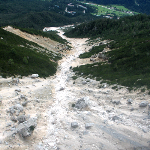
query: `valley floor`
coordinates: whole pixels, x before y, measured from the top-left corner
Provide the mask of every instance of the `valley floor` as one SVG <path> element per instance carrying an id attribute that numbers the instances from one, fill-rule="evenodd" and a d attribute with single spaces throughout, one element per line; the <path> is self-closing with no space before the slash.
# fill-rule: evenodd
<path id="1" fill-rule="evenodd" d="M 70 67 L 90 62 L 80 61 L 80 64 L 76 61 L 78 56 L 85 51 L 86 51 L 91 47 L 86 44 L 86 39 L 74 39 L 66 38 L 61 30 L 59 30 L 59 34 L 69 42 L 72 46 L 72 50 L 68 52 L 64 52 L 64 56 L 62 60 L 60 60 L 57 72 L 55 76 L 45 79 L 37 78 L 39 79 L 32 79 L 29 77 L 24 77 L 23 79 L 19 79 L 19 83 L 12 84 L 12 78 L 4 79 L 0 78 L 0 92 L 1 104 L 0 115 L 1 119 L 0 128 L 0 149 L 5 149 L 48 150 L 126 150 L 150 150 L 150 118 L 148 105 L 147 107 L 139 107 L 139 104 L 144 101 L 150 102 L 150 95 L 138 91 L 129 93 L 126 87 L 122 87 L 117 91 L 112 89 L 111 86 L 105 83 L 102 84 L 98 81 L 88 78 L 87 79 L 80 77 L 75 80 L 72 79 L 73 73 Z M 25 139 L 20 138 L 18 135 L 12 137 L 11 133 L 16 124 L 12 122 L 6 110 L 17 103 L 24 102 L 18 98 L 23 94 L 29 102 L 22 113 L 31 117 L 37 117 L 37 126 L 31 136 Z M 130 99 L 134 100 L 130 105 L 127 101 Z M 14 90 L 19 88 L 21 91 L 17 93 Z M 78 106 L 83 109 L 76 108 L 77 104 L 78 100 Z"/>

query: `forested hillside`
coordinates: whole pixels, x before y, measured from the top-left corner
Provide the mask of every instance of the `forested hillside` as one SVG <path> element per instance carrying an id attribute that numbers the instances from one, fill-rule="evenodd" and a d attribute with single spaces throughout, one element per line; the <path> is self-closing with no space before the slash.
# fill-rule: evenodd
<path id="1" fill-rule="evenodd" d="M 78 67 L 73 70 L 79 74 L 84 73 L 82 74 L 87 75 L 92 74 L 93 77 L 97 77 L 97 79 L 101 79 L 101 77 L 106 80 L 108 80 L 114 83 L 117 81 L 117 83 L 127 86 L 142 86 L 147 85 L 148 88 L 150 88 L 150 66 L 149 68 L 150 60 L 150 16 L 142 15 L 138 15 L 130 17 L 125 17 L 118 20 L 102 19 L 91 22 L 87 24 L 86 23 L 76 27 L 76 28 L 65 34 L 71 37 L 89 37 L 93 39 L 100 36 L 101 40 L 105 39 L 110 40 L 114 40 L 106 46 L 113 50 L 105 54 L 108 59 L 108 64 L 99 63 L 95 65 L 96 64 L 84 66 Z M 95 48 L 97 49 L 95 53 L 97 53 L 101 51 L 103 45 L 94 48 L 89 52 L 88 56 L 90 57 Z M 87 54 L 84 56 L 87 57 Z"/>
<path id="2" fill-rule="evenodd" d="M 150 1 L 148 0 L 91 0 L 89 1 L 95 3 L 99 4 L 108 5 L 112 4 L 123 5 L 127 8 L 133 11 L 139 12 L 141 13 L 150 14 Z"/>
<path id="3" fill-rule="evenodd" d="M 40 77 L 46 77 L 55 73 L 57 69 L 56 70 L 57 64 L 57 60 L 61 59 L 61 56 L 45 49 L 37 44 L 24 39 L 16 35 L 4 30 L 0 27 L 0 76 L 6 77 L 7 76 L 13 76 L 17 75 L 26 76 L 36 73 L 40 75 Z"/>
<path id="4" fill-rule="evenodd" d="M 5 0 L 0 0 L 0 26 L 2 26 L 11 25 L 25 28 L 30 27 L 28 28 L 42 29 L 46 26 L 60 26 L 74 23 L 79 22 L 88 21 L 93 19 L 97 17 L 90 15 L 92 14 L 90 13 L 96 11 L 91 7 L 86 5 L 87 9 L 86 10 L 80 7 L 78 7 L 78 3 L 76 1 L 72 0 L 60 0 L 62 1 L 54 0 L 50 1 L 32 0 L 9 0 L 3 1 Z M 74 4 L 74 7 L 68 6 L 71 2 L 73 6 Z M 67 11 L 66 10 L 65 12 L 66 8 L 68 8 Z M 82 12 L 85 10 L 85 13 Z"/>

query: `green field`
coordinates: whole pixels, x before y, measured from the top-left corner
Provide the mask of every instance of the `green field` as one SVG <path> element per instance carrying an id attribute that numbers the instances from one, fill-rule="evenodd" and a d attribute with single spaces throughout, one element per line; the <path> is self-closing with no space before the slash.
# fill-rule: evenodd
<path id="1" fill-rule="evenodd" d="M 95 8 L 97 11 L 97 13 L 93 13 L 93 15 L 100 16 L 104 16 L 108 15 L 108 16 L 112 17 L 116 15 L 117 17 L 126 16 L 131 16 L 139 13 L 131 11 L 123 6 L 115 5 L 111 5 L 107 6 L 101 5 L 90 3 L 83 3 L 94 7 L 95 7 Z"/>

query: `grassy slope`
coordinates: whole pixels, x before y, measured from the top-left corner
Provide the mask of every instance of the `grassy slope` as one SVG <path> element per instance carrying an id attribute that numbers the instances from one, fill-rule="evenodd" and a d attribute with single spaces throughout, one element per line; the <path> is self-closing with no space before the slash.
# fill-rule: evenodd
<path id="1" fill-rule="evenodd" d="M 91 1 L 87 1 L 85 2 L 90 2 L 103 5 L 111 5 L 109 4 L 116 5 L 122 5 L 129 9 L 130 10 L 145 14 L 150 14 L 150 1 L 148 0 L 89 0 Z M 84 0 L 80 0 L 82 1 Z"/>
<path id="2" fill-rule="evenodd" d="M 109 15 L 113 17 L 115 15 L 118 17 L 126 16 L 130 15 L 129 16 L 136 14 L 139 14 L 135 12 L 131 13 L 127 13 L 124 11 L 131 11 L 123 6 L 115 5 L 109 5 L 111 6 L 107 5 L 109 6 L 101 5 L 96 5 L 98 4 L 94 5 L 90 4 L 88 5 L 93 6 L 97 9 L 97 13 L 92 13 L 95 15 L 99 15 L 97 16 L 102 15 Z M 111 7 L 115 7 L 117 9 L 110 9 Z"/>
<path id="3" fill-rule="evenodd" d="M 96 34 L 96 37 L 103 37 L 103 39 L 110 39 L 115 41 L 107 45 L 113 50 L 106 54 L 109 58 L 108 63 L 100 63 L 89 65 L 81 66 L 73 69 L 77 74 L 86 76 L 90 75 L 97 78 L 97 80 L 103 79 L 110 83 L 116 83 L 127 86 L 131 87 L 136 87 L 147 86 L 147 88 L 150 88 L 150 45 L 150 17 L 145 15 L 136 15 L 138 16 L 127 17 L 116 21 L 114 20 L 107 20 L 109 19 L 103 20 L 95 21 L 88 24 L 81 25 L 70 31 L 69 35 L 75 33 L 74 37 L 78 35 L 80 37 L 94 37 Z M 89 54 L 84 54 L 79 57 L 82 57 L 85 55 L 91 55 L 92 51 L 95 51 L 93 47 Z M 95 47 L 101 51 L 101 47 Z"/>
<path id="4" fill-rule="evenodd" d="M 40 48 L 38 45 L 32 42 L 30 42 L 18 36 L 4 30 L 0 28 L 0 38 L 1 36 L 0 43 L 0 75 L 4 76 L 3 77 L 7 76 L 18 75 L 26 76 L 30 74 L 36 73 L 40 75 L 40 77 L 46 77 L 50 75 L 53 75 L 56 71 L 57 63 L 51 62 L 49 58 L 53 58 L 53 56 L 52 54 L 48 54 L 37 52 L 37 50 L 30 47 L 29 45 L 33 45 L 35 47 Z M 55 58 L 57 59 L 57 60 L 61 58 L 59 56 Z"/>

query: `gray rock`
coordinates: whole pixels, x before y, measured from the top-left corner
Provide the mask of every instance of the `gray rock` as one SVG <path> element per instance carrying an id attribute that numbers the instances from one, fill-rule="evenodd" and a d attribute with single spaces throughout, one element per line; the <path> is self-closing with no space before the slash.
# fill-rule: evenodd
<path id="1" fill-rule="evenodd" d="M 22 116 L 18 116 L 17 119 L 19 122 L 20 123 L 22 123 L 26 121 L 26 116 L 24 115 L 20 115 Z"/>
<path id="2" fill-rule="evenodd" d="M 130 111 L 134 111 L 134 108 L 131 108 Z"/>
<path id="3" fill-rule="evenodd" d="M 90 62 L 91 61 L 95 62 L 97 60 L 93 58 L 90 58 Z"/>
<path id="4" fill-rule="evenodd" d="M 90 57 L 92 58 L 96 58 L 97 56 L 97 54 L 95 54 Z"/>
<path id="5" fill-rule="evenodd" d="M 14 106 L 10 107 L 8 111 L 6 111 L 12 115 L 15 113 L 19 114 L 19 113 L 23 111 L 23 106 L 19 105 L 21 104 L 17 104 Z"/>
<path id="6" fill-rule="evenodd" d="M 146 107 L 148 104 L 148 102 L 146 101 L 142 101 L 139 105 L 139 107 Z"/>
<path id="7" fill-rule="evenodd" d="M 19 104 L 16 104 L 14 107 L 14 109 L 18 110 L 20 112 L 24 111 L 23 110 L 23 106 Z"/>
<path id="8" fill-rule="evenodd" d="M 15 89 L 16 92 L 21 92 L 21 89 Z"/>
<path id="9" fill-rule="evenodd" d="M 12 80 L 13 85 L 14 84 L 18 84 L 19 82 L 19 78 L 15 78 L 13 79 Z"/>
<path id="10" fill-rule="evenodd" d="M 88 105 L 88 97 L 84 97 L 80 99 L 75 103 L 75 108 L 80 109 L 80 110 L 86 108 Z"/>
<path id="11" fill-rule="evenodd" d="M 27 136 L 31 136 L 32 132 L 33 134 L 34 129 L 37 125 L 37 121 L 36 123 L 37 119 L 35 118 L 30 118 L 30 119 L 24 122 L 19 124 L 17 127 L 16 132 L 19 133 L 20 136 L 24 138 L 29 137 Z"/>
<path id="12" fill-rule="evenodd" d="M 26 106 L 28 102 L 29 101 L 26 101 L 22 103 L 22 106 Z"/>
<path id="13" fill-rule="evenodd" d="M 128 99 L 127 102 L 128 104 L 132 104 L 133 100 L 132 99 Z"/>
<path id="14" fill-rule="evenodd" d="M 78 123 L 76 122 L 72 122 L 71 125 L 72 128 L 77 128 L 78 127 Z"/>
<path id="15" fill-rule="evenodd" d="M 17 122 L 17 118 L 13 116 L 10 118 L 12 120 L 10 121 Z"/>
<path id="16" fill-rule="evenodd" d="M 119 105 L 120 103 L 120 101 L 112 101 L 113 104 Z"/>
<path id="17" fill-rule="evenodd" d="M 88 83 L 85 81 L 83 81 L 82 84 L 85 85 Z"/>
<path id="18" fill-rule="evenodd" d="M 112 119 L 113 121 L 118 120 L 119 120 L 121 119 L 117 116 L 113 116 Z"/>
<path id="19" fill-rule="evenodd" d="M 62 87 L 58 90 L 60 91 L 64 90 L 64 87 Z"/>
<path id="20" fill-rule="evenodd" d="M 149 110 L 150 108 L 150 103 L 148 106 Z"/>
<path id="21" fill-rule="evenodd" d="M 13 108 L 15 107 L 13 105 L 12 108 L 11 106 L 7 112 L 11 114 L 12 115 L 17 111 Z"/>
<path id="22" fill-rule="evenodd" d="M 90 129 L 93 125 L 93 123 L 86 123 L 85 126 L 86 129 Z"/>
<path id="23" fill-rule="evenodd" d="M 27 97 L 24 95 L 20 95 L 20 99 L 24 99 L 27 100 Z"/>
<path id="24" fill-rule="evenodd" d="M 100 52 L 98 54 L 98 58 L 105 59 L 106 59 L 106 57 L 104 53 Z"/>

